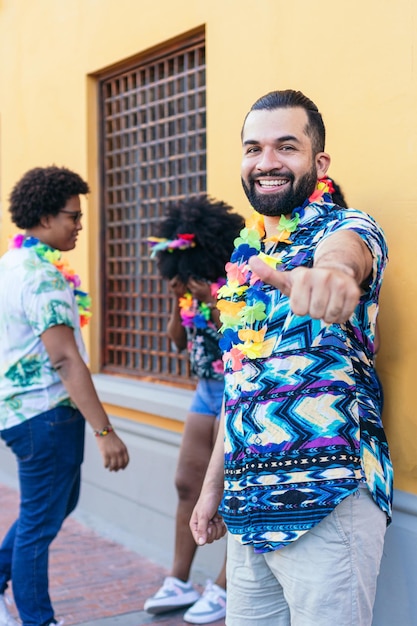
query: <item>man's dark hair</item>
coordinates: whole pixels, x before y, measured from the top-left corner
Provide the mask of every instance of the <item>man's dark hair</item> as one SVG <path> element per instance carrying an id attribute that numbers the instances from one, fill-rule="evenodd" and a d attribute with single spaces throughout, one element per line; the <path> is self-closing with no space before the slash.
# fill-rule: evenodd
<path id="1" fill-rule="evenodd" d="M 171 251 L 165 250 L 157 253 L 157 262 L 159 271 L 162 277 L 170 280 L 177 275 L 184 284 L 192 277 L 198 279 L 204 279 L 214 282 L 217 278 L 225 276 L 225 265 L 229 260 L 234 247 L 234 240 L 244 226 L 244 218 L 233 211 L 232 207 L 222 201 L 217 201 L 204 195 L 200 195 L 181 200 L 168 206 L 165 216 L 158 225 L 155 235 L 159 237 L 175 241 L 179 234 L 194 234 L 196 246 L 183 250 L 175 249 Z"/>
<path id="2" fill-rule="evenodd" d="M 308 123 L 305 130 L 307 135 L 311 138 L 313 151 L 314 155 L 325 150 L 325 128 L 322 117 L 316 105 L 309 99 L 302 92 L 288 89 L 289 90 L 274 91 L 267 94 L 258 99 L 252 106 L 248 114 L 252 111 L 259 110 L 265 110 L 272 111 L 281 108 L 292 108 L 299 107 L 304 109 L 308 117 Z"/>
<path id="3" fill-rule="evenodd" d="M 10 195 L 10 204 L 9 209 L 13 223 L 19 228 L 28 229 L 38 226 L 42 217 L 50 215 L 57 215 L 71 197 L 81 194 L 87 194 L 89 190 L 88 184 L 77 174 L 63 167 L 50 166 L 45 168 L 40 167 L 34 168 L 25 173 L 21 179 L 16 183 Z"/>

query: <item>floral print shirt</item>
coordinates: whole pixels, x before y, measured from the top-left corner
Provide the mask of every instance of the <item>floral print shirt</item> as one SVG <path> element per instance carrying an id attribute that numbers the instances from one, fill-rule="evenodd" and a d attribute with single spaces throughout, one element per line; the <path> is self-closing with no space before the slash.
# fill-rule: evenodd
<path id="1" fill-rule="evenodd" d="M 221 349 L 219 347 L 220 334 L 213 323 L 209 322 L 205 327 L 199 327 L 195 325 L 186 328 L 187 338 L 187 344 L 192 373 L 199 379 L 205 379 L 224 380 L 224 372 Z"/>
<path id="2" fill-rule="evenodd" d="M 79 315 L 73 292 L 59 271 L 50 262 L 40 258 L 32 248 L 9 249 L 0 260 L 0 430 L 12 427 L 60 404 L 70 403 L 69 396 L 58 374 L 53 368 L 41 338 L 42 333 L 55 325 L 66 325 L 74 329 L 75 340 L 83 359 L 87 361 L 86 353 L 80 330 Z"/>

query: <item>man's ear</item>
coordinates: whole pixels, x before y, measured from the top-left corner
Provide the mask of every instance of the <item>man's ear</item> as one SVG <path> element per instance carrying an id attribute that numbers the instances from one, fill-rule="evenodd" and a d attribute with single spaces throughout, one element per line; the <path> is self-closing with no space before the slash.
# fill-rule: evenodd
<path id="1" fill-rule="evenodd" d="M 317 178 L 319 179 L 325 176 L 330 165 L 331 159 L 327 153 L 323 152 L 318 152 L 315 157 L 315 161 L 317 170 Z"/>

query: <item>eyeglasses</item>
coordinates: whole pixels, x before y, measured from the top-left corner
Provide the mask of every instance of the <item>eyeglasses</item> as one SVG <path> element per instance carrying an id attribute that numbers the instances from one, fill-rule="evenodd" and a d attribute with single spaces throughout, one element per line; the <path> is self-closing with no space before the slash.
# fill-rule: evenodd
<path id="1" fill-rule="evenodd" d="M 74 223 L 75 224 L 81 220 L 83 216 L 83 215 L 82 211 L 73 211 L 61 210 L 58 212 L 63 213 L 69 215 L 72 219 Z"/>

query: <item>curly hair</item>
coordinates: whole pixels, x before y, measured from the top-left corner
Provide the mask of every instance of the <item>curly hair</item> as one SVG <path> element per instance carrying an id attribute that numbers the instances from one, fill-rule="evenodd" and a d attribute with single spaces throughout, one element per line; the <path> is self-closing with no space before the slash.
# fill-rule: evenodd
<path id="1" fill-rule="evenodd" d="M 79 175 L 63 167 L 50 166 L 44 168 L 40 167 L 34 168 L 25 173 L 21 179 L 15 184 L 10 195 L 10 204 L 9 209 L 13 223 L 19 228 L 28 229 L 38 226 L 42 217 L 50 215 L 57 215 L 71 197 L 89 192 L 89 186 Z"/>
<path id="2" fill-rule="evenodd" d="M 343 208 L 348 208 L 348 205 L 343 192 L 340 186 L 332 179 L 331 178 L 334 190 L 331 195 L 332 195 L 333 202 L 337 205 Z"/>
<path id="3" fill-rule="evenodd" d="M 224 202 L 212 199 L 205 195 L 200 195 L 182 200 L 168 206 L 166 215 L 158 225 L 156 236 L 168 239 L 174 239 L 183 233 L 194 234 L 196 246 L 182 250 L 175 249 L 171 251 L 164 250 L 157 253 L 157 261 L 159 272 L 163 278 L 171 279 L 177 276 L 185 285 L 190 278 L 204 279 L 213 282 L 218 278 L 225 276 L 225 265 L 229 260 L 234 247 L 234 240 L 244 226 L 244 218 L 233 211 L 232 207 Z"/>

